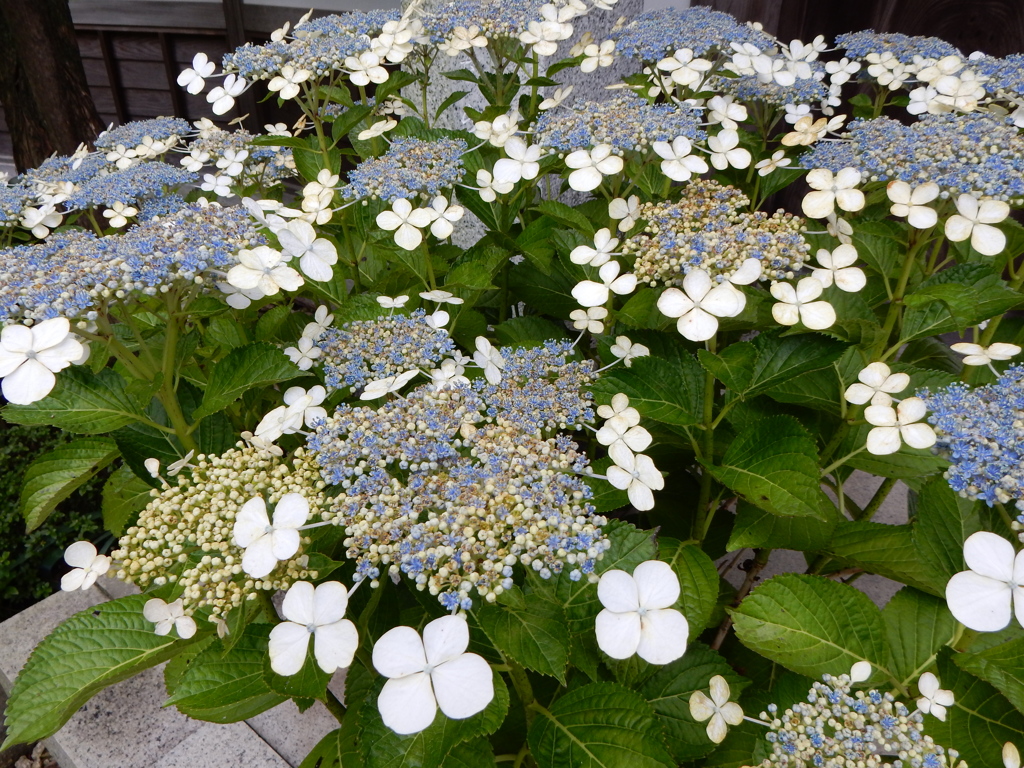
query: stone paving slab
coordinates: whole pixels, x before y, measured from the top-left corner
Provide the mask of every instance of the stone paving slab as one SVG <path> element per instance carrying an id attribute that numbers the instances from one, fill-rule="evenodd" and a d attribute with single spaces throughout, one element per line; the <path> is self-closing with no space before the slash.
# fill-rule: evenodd
<path id="1" fill-rule="evenodd" d="M 248 768 L 285 768 L 298 766 L 317 742 L 339 724 L 320 702 L 302 714 L 290 700 L 246 722 L 224 725 L 201 722 L 187 717 L 172 707 L 162 707 L 167 698 L 161 665 L 104 690 L 87 702 L 58 733 L 45 741 L 50 752 L 63 768 L 225 768 L 233 765 Z M 105 578 L 87 592 L 58 593 L 0 624 L 0 701 L 4 690 L 9 690 L 35 645 L 67 617 L 111 599 L 138 592 L 135 587 Z M 336 674 L 329 686 L 340 697 L 344 692 L 344 674 Z"/>
<path id="2" fill-rule="evenodd" d="M 251 728 L 244 723 L 222 725 L 202 722 L 202 727 L 172 748 L 156 761 L 146 764 L 146 768 L 286 768 L 290 764 L 280 755 Z M 119 763 L 108 763 L 109 766 L 119 766 Z"/>
<path id="3" fill-rule="evenodd" d="M 301 714 L 293 701 L 289 700 L 245 722 L 279 755 L 293 767 L 298 766 L 320 740 L 329 733 L 339 727 L 339 724 L 322 703 L 318 702 Z"/>

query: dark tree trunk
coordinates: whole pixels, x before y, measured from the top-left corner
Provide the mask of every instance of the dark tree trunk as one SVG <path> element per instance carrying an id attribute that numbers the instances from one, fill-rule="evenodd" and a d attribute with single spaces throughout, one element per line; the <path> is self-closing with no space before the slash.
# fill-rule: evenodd
<path id="1" fill-rule="evenodd" d="M 0 0 L 0 97 L 13 144 L 15 165 L 21 170 L 36 166 L 52 153 L 71 154 L 81 142 L 91 142 L 104 127 L 99 117 L 89 91 L 67 0 Z"/>

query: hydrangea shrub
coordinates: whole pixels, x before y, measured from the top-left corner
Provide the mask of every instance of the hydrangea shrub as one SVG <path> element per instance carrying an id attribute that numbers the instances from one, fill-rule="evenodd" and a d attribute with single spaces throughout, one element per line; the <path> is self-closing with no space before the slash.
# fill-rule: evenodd
<path id="1" fill-rule="evenodd" d="M 52 735 L 95 691 L 164 661 L 169 703 L 193 718 L 241 721 L 292 698 L 302 710 L 321 700 L 340 722 L 303 765 L 870 767 L 1017 767 L 1024 737 L 1022 491 L 1022 325 L 1024 233 L 1010 214 L 1024 203 L 1024 85 L 1019 58 L 966 54 L 939 40 L 863 32 L 790 44 L 706 7 L 614 19 L 614 0 L 465 2 L 299 20 L 215 63 L 200 53 L 178 83 L 221 115 L 250 87 L 302 109 L 297 125 L 267 125 L 264 135 L 165 118 L 112 128 L 70 157 L 56 157 L 0 187 L 0 377 L 8 422 L 54 425 L 76 436 L 32 466 L 22 500 L 30 525 L 104 468 L 103 520 L 118 542 L 108 553 L 85 541 L 67 546 L 67 591 L 113 575 L 141 591 L 72 617 L 40 644 L 17 679 L 6 713 L 9 744 Z M 575 99 L 561 72 L 597 73 L 615 63 L 628 73 L 603 100 Z M 898 482 L 910 488 L 910 522 L 892 526 L 872 519 Z M 869 573 L 904 585 L 882 609 L 852 583 Z M 779 550 L 804 552 L 807 572 L 758 577 Z M 574 19 L 611 13 L 608 39 L 574 38 Z M 859 504 L 845 491 L 855 471 L 877 477 L 875 496 Z M 435 107 L 430 88 L 443 80 L 462 88 Z M 327 684 L 339 669 L 345 673 L 343 700 Z"/>

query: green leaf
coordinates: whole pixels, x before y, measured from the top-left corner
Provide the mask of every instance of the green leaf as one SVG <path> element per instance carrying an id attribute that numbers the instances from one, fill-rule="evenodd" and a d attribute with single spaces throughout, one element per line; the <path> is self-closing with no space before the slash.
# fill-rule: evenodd
<path id="1" fill-rule="evenodd" d="M 701 422 L 703 397 L 704 375 L 691 355 L 681 355 L 672 361 L 653 355 L 632 360 L 630 369 L 621 365 L 606 372 L 591 386 L 600 401 L 608 402 L 615 394 L 622 392 L 629 397 L 631 406 L 635 407 L 645 419 L 651 419 L 676 426 L 690 426 Z"/>
<path id="2" fill-rule="evenodd" d="M 540 709 L 527 734 L 532 756 L 541 768 L 652 768 L 675 765 L 662 743 L 651 707 L 638 693 L 613 683 L 593 683 L 574 690 L 559 698 L 547 709 Z"/>
<path id="3" fill-rule="evenodd" d="M 891 525 L 867 521 L 844 521 L 837 527 L 828 550 L 834 557 L 844 564 L 908 584 L 935 595 L 943 595 L 947 579 L 920 556 L 914 542 L 910 525 Z"/>
<path id="4" fill-rule="evenodd" d="M 834 530 L 842 518 L 834 507 L 826 508 L 826 520 L 807 517 L 780 517 L 740 500 L 737 510 L 737 514 L 727 546 L 727 551 L 735 551 L 744 548 L 777 548 L 804 551 L 819 551 L 827 546 Z"/>
<path id="5" fill-rule="evenodd" d="M 495 338 L 501 346 L 539 346 L 549 339 L 567 339 L 568 335 L 564 326 L 535 315 L 524 316 L 512 318 L 494 327 Z"/>
<path id="6" fill-rule="evenodd" d="M 508 275 L 511 293 L 529 306 L 546 314 L 557 317 L 568 317 L 569 313 L 580 306 L 570 292 L 583 277 L 582 270 L 561 258 L 552 259 L 550 270 L 547 274 L 528 261 L 509 267 Z"/>
<path id="7" fill-rule="evenodd" d="M 519 664 L 529 669 L 558 679 L 565 686 L 565 669 L 569 657 L 570 641 L 564 613 L 560 605 L 537 596 L 524 597 L 522 591 L 515 587 L 501 594 L 500 604 L 485 604 L 476 614 L 481 627 L 496 648 Z"/>
<path id="8" fill-rule="evenodd" d="M 84 434 L 98 434 L 108 432 L 140 419 L 142 408 L 127 394 L 123 378 L 112 369 L 106 369 L 95 375 L 81 365 L 61 371 L 54 389 L 47 397 L 29 405 L 8 405 L 1 411 L 6 421 L 27 425 L 53 425 L 70 432 Z"/>
<path id="9" fill-rule="evenodd" d="M 907 305 L 901 336 L 903 342 L 957 330 L 1001 314 L 1019 305 L 1022 300 L 1020 295 L 1008 287 L 990 267 L 979 264 L 962 264 L 939 272 L 921 284 L 904 299 Z"/>
<path id="10" fill-rule="evenodd" d="M 435 112 L 434 118 L 435 120 L 449 108 L 471 92 L 467 91 L 454 91 L 439 105 Z"/>
<path id="11" fill-rule="evenodd" d="M 681 591 L 680 599 L 681 609 L 689 624 L 691 640 L 699 635 L 708 624 L 716 604 L 719 587 L 719 576 L 713 561 L 697 544 L 691 542 L 683 543 L 668 537 L 659 537 L 659 558 L 671 565 L 679 580 Z"/>
<path id="12" fill-rule="evenodd" d="M 26 521 L 27 530 L 31 531 L 38 527 L 60 503 L 118 457 L 119 453 L 116 444 L 108 438 L 83 438 L 61 446 L 35 459 L 25 472 L 20 502 L 21 512 Z"/>
<path id="13" fill-rule="evenodd" d="M 748 648 L 798 673 L 817 678 L 824 674 L 841 674 L 849 671 L 854 663 L 867 660 L 876 668 L 883 669 L 888 661 L 884 624 L 880 611 L 866 595 L 853 587 L 820 577 L 784 573 L 755 588 L 732 613 L 737 638 Z"/>
<path id="14" fill-rule="evenodd" d="M 203 639 L 201 634 L 190 640 L 180 640 L 172 636 L 158 636 L 153 631 L 153 625 L 141 614 L 148 596 L 134 595 L 98 605 L 75 614 L 40 642 L 15 680 L 6 711 L 7 738 L 0 750 L 14 744 L 34 742 L 52 735 L 94 694 L 110 685 L 133 676 L 166 660 Z"/>
<path id="15" fill-rule="evenodd" d="M 272 308 L 260 316 L 256 324 L 255 331 L 255 337 L 257 341 L 262 341 L 281 340 L 276 336 L 284 324 L 293 313 L 293 309 L 290 305 L 284 304 Z"/>
<path id="16" fill-rule="evenodd" d="M 899 223 L 887 220 L 859 222 L 852 237 L 858 256 L 877 272 L 885 276 L 894 277 L 898 274 L 907 250 L 907 240 L 906 227 Z"/>
<path id="17" fill-rule="evenodd" d="M 848 345 L 822 335 L 813 333 L 782 337 L 775 334 L 761 334 L 752 343 L 758 352 L 750 372 L 750 379 L 740 394 L 744 397 L 749 397 L 772 389 L 806 373 L 831 367 L 833 363 L 841 357 Z"/>
<path id="18" fill-rule="evenodd" d="M 198 419 L 223 409 L 251 389 L 266 386 L 300 376 L 308 375 L 291 362 L 284 353 L 269 343 L 259 342 L 233 350 L 214 367 L 200 407 L 194 412 L 193 417 Z"/>
<path id="19" fill-rule="evenodd" d="M 121 466 L 111 474 L 104 486 L 102 493 L 102 511 L 104 527 L 116 536 L 121 535 L 130 520 L 151 501 L 151 486 L 139 478 L 126 466 Z"/>
<path id="20" fill-rule="evenodd" d="M 235 348 L 245 346 L 249 341 L 245 328 L 232 317 L 226 314 L 222 314 L 212 318 L 205 333 L 206 343 L 211 346 L 218 346 L 228 348 Z"/>
<path id="21" fill-rule="evenodd" d="M 965 570 L 963 555 L 963 545 L 968 537 L 983 528 L 979 512 L 981 502 L 964 499 L 951 489 L 944 477 L 934 477 L 921 489 L 916 501 L 912 526 L 914 543 L 922 561 L 928 563 L 946 581 L 958 572 Z"/>
<path id="22" fill-rule="evenodd" d="M 453 748 L 444 761 L 444 768 L 489 768 L 496 765 L 495 759 L 491 745 L 486 738 L 479 737 L 460 744 Z"/>
<path id="23" fill-rule="evenodd" d="M 536 210 L 592 239 L 595 231 L 593 223 L 581 212 L 570 206 L 554 200 L 543 200 L 535 206 Z"/>
<path id="24" fill-rule="evenodd" d="M 995 646 L 978 653 L 957 653 L 953 658 L 957 666 L 992 685 L 1010 701 L 1019 712 L 1024 712 L 1024 638 L 1019 638 Z"/>
<path id="25" fill-rule="evenodd" d="M 954 691 L 955 704 L 947 709 L 947 717 L 945 723 L 931 717 L 928 721 L 928 731 L 937 743 L 955 746 L 964 760 L 971 766 L 1002 766 L 1001 753 L 1003 744 L 1008 741 L 1020 745 L 1024 736 L 1024 717 L 990 684 L 959 668 L 953 661 L 951 651 L 943 650 L 938 657 L 938 673 L 942 687 Z"/>
<path id="26" fill-rule="evenodd" d="M 267 645 L 271 627 L 267 624 L 254 624 L 249 626 L 230 651 L 225 654 L 217 643 L 206 649 L 192 661 L 172 696 L 164 705 L 174 704 L 184 715 L 209 722 L 230 723 L 248 719 L 285 701 L 287 697 L 272 691 L 264 680 L 264 661 L 268 654 Z"/>
<path id="27" fill-rule="evenodd" d="M 906 586 L 895 594 L 882 611 L 888 645 L 891 653 L 891 669 L 903 686 L 914 683 L 921 674 L 934 664 L 939 649 L 952 639 L 957 629 L 957 623 L 948 609 L 944 600 Z"/>
<path id="28" fill-rule="evenodd" d="M 716 479 L 756 506 L 777 515 L 813 517 L 822 520 L 827 519 L 826 507 L 832 505 L 821 489 L 816 447 L 812 438 L 795 418 L 781 415 L 763 419 L 751 424 L 738 435 L 728 447 L 720 465 L 707 467 Z"/>
<path id="29" fill-rule="evenodd" d="M 758 354 L 757 349 L 752 342 L 738 342 L 729 345 L 717 355 L 703 349 L 698 350 L 698 359 L 702 367 L 713 375 L 731 390 L 738 393 L 743 392 L 749 385 L 751 378 L 751 372 L 756 362 Z"/>
<path id="30" fill-rule="evenodd" d="M 355 718 L 350 715 L 346 715 L 343 727 L 331 731 L 318 742 L 302 761 L 298 768 L 339 768 L 344 765 L 340 752 L 344 724 Z"/>
<path id="31" fill-rule="evenodd" d="M 677 763 L 705 756 L 716 747 L 706 736 L 707 722 L 696 722 L 690 714 L 689 699 L 694 692 L 700 690 L 707 696 L 711 677 L 718 675 L 724 677 L 730 686 L 731 700 L 736 701 L 748 681 L 737 674 L 723 657 L 702 643 L 691 643 L 682 657 L 663 667 L 641 687 L 640 692 L 652 707 L 665 732 L 668 747 Z"/>
<path id="32" fill-rule="evenodd" d="M 672 327 L 674 321 L 664 315 L 657 309 L 658 292 L 651 290 L 640 289 L 627 299 L 624 305 L 616 312 L 615 319 L 631 328 L 642 329 L 663 330 Z"/>
<path id="33" fill-rule="evenodd" d="M 447 755 L 460 743 L 491 734 L 498 729 L 505 718 L 509 708 L 509 692 L 499 673 L 493 672 L 495 697 L 482 712 L 461 720 L 452 720 L 439 711 L 431 725 L 419 733 L 407 736 L 398 735 L 384 724 L 377 708 L 380 685 L 366 698 L 359 711 L 362 727 L 360 738 L 364 767 L 369 768 L 434 768 L 443 764 Z"/>

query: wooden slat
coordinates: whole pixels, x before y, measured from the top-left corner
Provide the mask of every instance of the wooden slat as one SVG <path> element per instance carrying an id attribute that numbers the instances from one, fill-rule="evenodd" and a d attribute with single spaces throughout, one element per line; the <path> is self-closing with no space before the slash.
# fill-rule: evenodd
<path id="1" fill-rule="evenodd" d="M 120 62 L 162 62 L 162 55 L 155 33 L 139 33 L 109 32 L 115 57 Z"/>
<path id="2" fill-rule="evenodd" d="M 124 91 L 125 106 L 129 120 L 147 119 L 152 117 L 173 115 L 173 105 L 168 90 L 132 89 L 127 87 Z"/>

